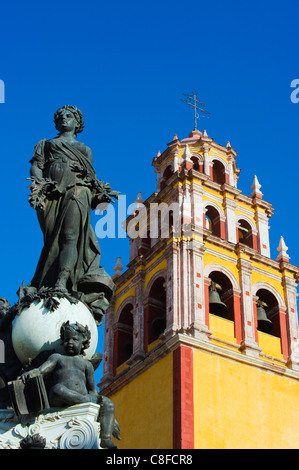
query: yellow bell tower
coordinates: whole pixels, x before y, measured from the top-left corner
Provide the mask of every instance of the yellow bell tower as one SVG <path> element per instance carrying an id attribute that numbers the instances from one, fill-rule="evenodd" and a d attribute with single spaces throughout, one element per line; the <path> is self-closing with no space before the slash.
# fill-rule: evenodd
<path id="1" fill-rule="evenodd" d="M 163 153 L 154 158 L 153 163 L 157 177 L 156 191 L 144 201 L 139 192 L 134 213 L 127 220 L 127 231 L 130 241 L 130 262 L 123 273 L 120 258 L 115 267 L 114 281 L 117 287 L 114 298 L 106 314 L 103 380 L 99 385 L 102 393 L 114 401 L 122 436 L 119 447 L 129 449 L 253 448 L 298 448 L 299 340 L 296 295 L 299 268 L 291 264 L 283 237 L 279 240 L 277 259 L 271 259 L 268 221 L 273 212 L 271 204 L 264 200 L 258 178 L 254 177 L 250 196 L 244 195 L 237 187 L 239 172 L 236 161 L 237 154 L 228 141 L 226 148 L 218 144 L 204 132 L 195 130 L 180 141 L 176 134 Z"/>

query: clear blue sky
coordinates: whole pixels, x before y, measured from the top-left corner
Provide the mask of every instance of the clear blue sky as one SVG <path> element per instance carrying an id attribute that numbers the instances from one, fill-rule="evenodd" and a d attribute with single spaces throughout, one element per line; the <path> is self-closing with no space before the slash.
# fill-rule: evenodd
<path id="1" fill-rule="evenodd" d="M 6 296 L 12 304 L 17 300 L 16 291 L 23 280 L 30 283 L 42 246 L 42 237 L 34 211 L 27 203 L 29 163 L 35 144 L 43 137 L 50 138 L 56 135 L 52 117 L 56 109 L 67 103 L 78 106 L 83 112 L 86 128 L 77 138 L 92 148 L 98 178 L 110 182 L 113 188 L 126 195 L 128 204 L 133 203 L 140 189 L 145 200 L 155 190 L 156 178 L 151 164 L 159 149 L 161 153 L 176 133 L 181 140 L 193 129 L 192 110 L 181 102 L 182 94 L 197 90 L 201 100 L 206 103 L 211 114 L 209 119 L 200 121 L 198 127 L 223 146 L 229 141 L 238 154 L 237 163 L 241 170 L 238 186 L 245 195 L 250 195 L 254 174 L 258 176 L 265 199 L 273 204 L 275 212 L 270 221 L 271 257 L 276 259 L 280 235 L 284 236 L 292 263 L 299 266 L 298 229 L 298 209 L 299 105 L 291 102 L 291 81 L 299 77 L 298 17 L 299 11 L 298 1 L 237 1 L 163 0 L 146 2 L 133 0 L 108 2 L 100 0 L 39 2 L 16 0 L 1 7 L 0 77 L 5 83 L 5 103 L 0 104 L 0 147 L 2 175 L 0 189 L 1 224 L 0 241 L 0 296 Z M 118 255 L 122 256 L 123 266 L 128 262 L 128 241 L 123 239 L 100 239 L 103 265 L 111 275 Z M 94 227 L 99 216 L 93 215 L 92 222 Z M 103 349 L 101 331 L 99 349 Z"/>

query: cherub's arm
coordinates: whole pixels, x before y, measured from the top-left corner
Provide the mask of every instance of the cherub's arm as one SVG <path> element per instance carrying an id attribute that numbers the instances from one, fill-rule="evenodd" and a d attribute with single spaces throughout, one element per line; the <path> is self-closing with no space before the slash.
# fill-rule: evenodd
<path id="1" fill-rule="evenodd" d="M 38 375 L 42 375 L 43 376 L 53 372 L 57 364 L 58 359 L 60 355 L 58 354 L 52 354 L 48 359 L 47 361 L 46 361 L 38 368 L 33 369 L 27 372 L 26 372 L 19 377 L 25 383 L 26 380 L 30 378 L 34 377 Z"/>
<path id="2" fill-rule="evenodd" d="M 54 371 L 56 367 L 60 354 L 56 354 L 56 353 L 50 356 L 47 361 L 46 361 L 38 368 L 41 375 L 46 375 Z"/>
<path id="3" fill-rule="evenodd" d="M 95 385 L 94 374 L 94 369 L 90 361 L 86 361 L 86 387 L 89 395 L 93 395 L 97 396 L 98 394 L 98 392 Z"/>

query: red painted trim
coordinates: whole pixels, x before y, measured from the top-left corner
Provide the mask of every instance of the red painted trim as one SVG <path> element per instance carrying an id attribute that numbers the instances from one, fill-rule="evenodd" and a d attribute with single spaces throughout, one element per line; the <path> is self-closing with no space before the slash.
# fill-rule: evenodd
<path id="1" fill-rule="evenodd" d="M 225 221 L 220 220 L 220 238 L 224 240 L 226 239 L 226 226 Z"/>
<path id="2" fill-rule="evenodd" d="M 208 328 L 209 328 L 209 285 L 206 281 L 204 284 L 204 288 L 205 306 L 205 323 Z"/>
<path id="3" fill-rule="evenodd" d="M 258 249 L 258 242 L 257 235 L 253 234 L 252 237 L 252 241 L 253 249 L 257 249 L 256 250 Z"/>
<path id="4" fill-rule="evenodd" d="M 242 331 L 242 326 L 241 305 L 241 301 L 240 294 L 236 293 L 235 292 L 233 296 L 234 308 L 234 321 L 235 335 L 237 344 L 240 344 L 243 338 Z"/>
<path id="5" fill-rule="evenodd" d="M 194 449 L 194 404 L 193 381 L 193 349 L 185 346 L 179 346 L 173 353 L 173 449 Z"/>
<path id="6" fill-rule="evenodd" d="M 225 173 L 225 183 L 228 184 L 229 184 L 229 174 L 227 173 Z"/>
<path id="7" fill-rule="evenodd" d="M 280 310 L 279 313 L 280 329 L 281 345 L 281 349 L 283 356 L 284 359 L 287 360 L 290 354 L 289 344 L 288 341 L 287 322 L 287 318 L 285 313 L 284 312 Z"/>
<path id="8" fill-rule="evenodd" d="M 255 340 L 258 345 L 258 329 L 257 312 L 257 305 L 255 299 L 253 302 L 253 314 L 254 318 L 255 332 Z"/>

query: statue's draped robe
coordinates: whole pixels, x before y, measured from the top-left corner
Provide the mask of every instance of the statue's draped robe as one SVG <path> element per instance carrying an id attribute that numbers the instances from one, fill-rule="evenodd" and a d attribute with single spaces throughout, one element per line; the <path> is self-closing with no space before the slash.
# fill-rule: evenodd
<path id="1" fill-rule="evenodd" d="M 114 284 L 109 276 L 100 265 L 100 248 L 95 234 L 90 224 L 90 214 L 92 199 L 92 194 L 85 175 L 88 175 L 89 180 L 96 177 L 92 164 L 89 158 L 88 148 L 82 143 L 76 141 L 71 144 L 57 138 L 50 140 L 41 140 L 36 146 L 31 163 L 36 162 L 43 173 L 43 178 L 48 178 L 56 183 L 58 191 L 48 197 L 44 210 L 37 209 L 38 218 L 44 237 L 44 246 L 31 285 L 39 289 L 43 287 L 54 287 L 58 276 L 58 264 L 63 236 L 63 227 L 65 219 L 68 215 L 70 204 L 77 204 L 80 215 L 80 219 L 73 222 L 80 225 L 80 233 L 77 248 L 78 255 L 74 269 L 71 271 L 68 286 L 69 292 L 77 298 L 91 304 L 91 308 L 101 306 L 100 310 L 105 310 L 114 290 Z M 102 299 L 100 302 L 97 293 L 102 293 Z"/>

